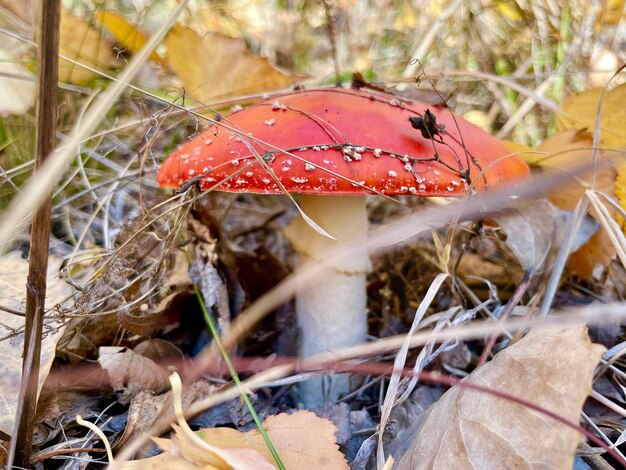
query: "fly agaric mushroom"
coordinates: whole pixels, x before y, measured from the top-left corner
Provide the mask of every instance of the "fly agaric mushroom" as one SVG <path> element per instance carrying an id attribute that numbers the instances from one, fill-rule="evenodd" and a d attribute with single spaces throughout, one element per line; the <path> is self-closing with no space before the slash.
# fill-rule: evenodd
<path id="1" fill-rule="evenodd" d="M 529 176 L 528 166 L 519 159 L 507 156 L 510 152 L 495 139 L 445 108 L 414 102 L 376 91 L 326 88 L 290 92 L 232 113 L 219 125 L 214 125 L 175 151 L 163 164 L 157 175 L 161 186 L 177 188 L 190 180 L 198 181 L 201 189 L 215 188 L 223 191 L 266 194 L 296 193 L 301 195 L 299 206 L 330 238 L 299 217 L 284 231 L 296 250 L 312 261 L 320 261 L 330 248 L 365 237 L 368 225 L 366 195 L 463 196 L 474 178 L 474 189 L 482 189 Z M 322 270 L 315 280 L 299 286 L 296 296 L 296 312 L 301 335 L 301 355 L 305 357 L 365 341 L 367 332 L 366 275 L 371 268 L 368 253 L 364 250 L 357 255 Z M 301 398 L 307 407 L 335 399 L 349 391 L 349 381 L 345 373 L 319 380 L 308 380 L 299 386 Z"/>

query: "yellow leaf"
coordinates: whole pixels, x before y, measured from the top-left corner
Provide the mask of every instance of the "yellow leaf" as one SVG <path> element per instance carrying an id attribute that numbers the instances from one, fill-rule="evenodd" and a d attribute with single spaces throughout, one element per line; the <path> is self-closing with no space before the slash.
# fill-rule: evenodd
<path id="1" fill-rule="evenodd" d="M 102 11 L 95 14 L 95 17 L 113 36 L 118 44 L 124 49 L 134 54 L 140 50 L 146 43 L 148 38 L 137 26 L 130 23 L 122 16 L 112 11 Z M 151 60 L 160 61 L 159 56 L 154 51 L 150 56 Z"/>
<path id="2" fill-rule="evenodd" d="M 112 45 L 104 39 L 99 31 L 91 26 L 87 21 L 76 17 L 62 9 L 60 36 L 60 51 L 63 56 L 86 65 L 94 69 L 102 70 L 110 67 L 115 62 Z M 74 64 L 66 60 L 61 59 L 59 66 L 59 81 L 79 84 L 88 81 L 95 77 L 96 73 Z"/>
<path id="3" fill-rule="evenodd" d="M 626 105 L 626 83 L 606 92 L 603 100 L 600 117 L 601 132 L 600 139 L 601 146 L 615 148 L 626 148 Z M 576 129 L 586 129 L 592 133 L 594 129 L 598 104 L 603 88 L 594 88 L 586 91 L 567 96 L 560 104 L 560 110 L 557 115 L 557 130 Z"/>
<path id="4" fill-rule="evenodd" d="M 270 91 L 285 88 L 305 77 L 286 74 L 270 64 L 267 58 L 255 56 L 248 51 L 242 39 L 228 37 L 219 33 L 210 32 L 200 36 L 188 28 L 176 27 L 167 35 L 167 63 L 182 81 L 187 92 L 198 101 L 205 102 L 217 98 L 221 98 L 262 91 Z"/>
<path id="5" fill-rule="evenodd" d="M 605 25 L 616 25 L 625 17 L 624 8 L 625 3 L 624 0 L 603 0 L 601 3 L 601 9 L 600 13 L 596 19 L 596 27 L 598 31 Z"/>
<path id="6" fill-rule="evenodd" d="M 282 414 L 268 418 L 262 423 L 280 458 L 287 469 L 308 469 L 343 470 L 348 469 L 348 465 L 338 447 L 335 440 L 335 427 L 330 421 L 318 417 L 313 413 L 306 411 L 299 411 L 290 415 Z M 195 432 L 201 439 L 214 447 L 227 450 L 229 457 L 253 462 L 257 455 L 263 456 L 265 465 L 272 465 L 274 460 L 258 429 L 244 433 L 228 428 L 211 428 Z M 208 468 L 206 451 L 178 431 L 176 441 L 172 440 L 159 439 L 158 444 L 166 450 L 177 450 L 177 454 L 200 468 Z M 159 468 L 176 468 L 171 466 L 174 452 L 167 452 L 156 457 L 125 463 L 123 468 L 127 470 Z M 246 467 L 258 469 L 267 468 L 257 461 L 256 466 Z"/>

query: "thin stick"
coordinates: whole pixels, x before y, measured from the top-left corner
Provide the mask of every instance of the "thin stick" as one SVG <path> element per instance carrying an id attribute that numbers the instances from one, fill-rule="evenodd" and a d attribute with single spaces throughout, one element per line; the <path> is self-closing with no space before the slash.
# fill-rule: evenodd
<path id="1" fill-rule="evenodd" d="M 23 367 L 14 427 L 8 459 L 7 468 L 30 468 L 31 446 L 37 399 L 41 346 L 47 278 L 51 203 L 51 193 L 49 190 L 34 214 L 32 225 L 28 280 L 26 286 L 26 301 Z M 38 49 L 39 81 L 37 112 L 36 148 L 34 179 L 39 176 L 44 161 L 54 153 L 57 116 L 57 94 L 60 16 L 60 0 L 41 2 L 39 24 L 39 45 Z"/>
<path id="2" fill-rule="evenodd" d="M 338 56 L 338 54 L 335 21 L 332 12 L 332 0 L 323 0 L 323 3 L 325 12 L 327 32 L 330 43 L 335 75 L 335 81 L 337 85 L 341 85 L 341 74 Z"/>

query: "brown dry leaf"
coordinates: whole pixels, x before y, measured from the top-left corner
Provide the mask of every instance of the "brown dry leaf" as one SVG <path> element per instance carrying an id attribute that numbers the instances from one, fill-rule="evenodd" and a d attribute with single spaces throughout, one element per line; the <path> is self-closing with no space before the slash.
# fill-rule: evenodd
<path id="1" fill-rule="evenodd" d="M 506 235 L 506 244 L 515 256 L 525 272 L 537 272 L 550 268 L 564 239 L 572 213 L 571 211 L 561 210 L 546 199 L 536 199 L 527 201 L 509 209 L 504 213 L 493 217 Z M 584 245 L 589 244 L 592 238 L 598 231 L 598 224 L 590 217 L 584 217 L 575 235 L 570 253 L 575 252 Z"/>
<path id="2" fill-rule="evenodd" d="M 271 441 L 287 469 L 323 469 L 328 470 L 347 469 L 348 465 L 343 455 L 339 450 L 334 435 L 336 428 L 330 421 L 318 417 L 313 413 L 306 411 L 300 411 L 290 415 L 282 414 L 270 417 L 262 423 Z M 210 445 L 235 452 L 243 450 L 252 450 L 264 457 L 264 463 L 273 463 L 274 461 L 259 431 L 255 430 L 244 433 L 228 428 L 213 428 L 200 430 L 196 434 Z M 201 449 L 186 438 L 179 437 L 178 442 L 169 442 L 159 438 L 158 443 L 170 448 L 174 447 L 192 462 L 197 462 L 206 451 Z M 153 458 L 129 462 L 123 469 L 156 468 L 167 468 L 162 466 L 171 453 L 166 453 Z M 158 460 L 158 466 L 148 467 L 142 465 L 153 465 Z"/>
<path id="3" fill-rule="evenodd" d="M 60 41 L 60 52 L 64 56 L 98 70 L 107 69 L 115 63 L 112 45 L 104 38 L 99 30 L 93 27 L 85 20 L 77 17 L 63 9 L 61 18 Z M 59 81 L 77 84 L 85 83 L 98 75 L 84 68 L 62 59 L 59 64 Z"/>
<path id="4" fill-rule="evenodd" d="M 122 436 L 115 444 L 115 448 L 119 448 L 132 437 L 148 430 L 156 420 L 162 416 L 163 410 L 168 413 L 173 409 L 172 400 L 172 395 L 171 390 L 160 395 L 156 395 L 152 392 L 148 391 L 141 391 L 132 398 L 128 412 L 128 416 L 127 423 Z M 196 401 L 209 396 L 214 393 L 216 387 L 206 380 L 202 379 L 183 389 L 181 400 L 183 409 L 187 408 Z"/>
<path id="5" fill-rule="evenodd" d="M 545 152 L 547 156 L 539 164 L 548 171 L 567 171 L 586 164 L 591 165 L 593 152 L 592 148 L 593 140 L 592 135 L 583 130 L 570 130 L 559 133 L 543 142 L 537 150 Z M 594 269 L 598 266 L 605 268 L 615 256 L 615 249 L 611 243 L 605 231 L 602 229 L 571 255 L 568 261 L 568 270 L 584 279 L 592 278 Z M 549 191 L 549 199 L 558 207 L 565 210 L 573 210 L 583 195 L 586 188 L 578 181 L 574 180 L 571 184 L 562 185 Z M 616 199 L 616 172 L 604 152 L 599 152 L 595 184 L 596 189 Z M 587 185 L 591 183 L 592 175 L 588 173 L 577 177 Z M 615 215 L 615 210 L 609 206 L 609 211 Z M 593 210 L 590 214 L 594 216 Z"/>
<path id="6" fill-rule="evenodd" d="M 118 400 L 122 403 L 128 403 L 134 395 L 143 390 L 153 391 L 158 394 L 169 388 L 168 372 L 150 359 L 140 355 L 127 348 L 110 346 L 112 347 L 100 347 L 98 363 L 108 374 L 111 386 L 121 394 Z"/>
<path id="7" fill-rule="evenodd" d="M 112 34 L 116 41 L 123 49 L 128 51 L 133 54 L 139 51 L 147 42 L 148 38 L 137 26 L 130 23 L 122 16 L 112 11 L 102 11 L 95 14 L 96 19 Z M 154 52 L 148 57 L 152 60 L 160 62 L 160 57 Z"/>
<path id="8" fill-rule="evenodd" d="M 6 338 L 0 342 L 0 362 L 2 369 L 0 376 L 0 432 L 9 435 L 13 432 L 14 417 L 17 404 L 22 365 L 24 317 L 8 313 L 0 310 L 0 337 Z M 18 311 L 24 311 L 26 282 L 28 271 L 28 263 L 19 252 L 12 252 L 0 258 L 0 305 Z M 39 392 L 48 374 L 55 356 L 56 345 L 64 329 L 64 325 L 57 320 L 46 319 L 44 325 L 44 333 L 41 349 L 41 365 L 39 377 Z M 49 259 L 46 300 L 46 307 L 50 308 L 56 303 L 60 302 L 71 293 L 70 287 L 56 276 L 61 265 L 61 259 L 51 256 Z"/>
<path id="9" fill-rule="evenodd" d="M 189 28 L 179 27 L 174 28 L 167 36 L 167 63 L 183 82 L 186 90 L 192 97 L 201 102 L 206 102 L 216 98 L 222 98 L 256 92 L 283 89 L 304 78 L 303 76 L 289 75 L 274 67 L 267 59 L 253 55 L 247 50 L 243 39 L 233 38 L 214 32 L 209 32 L 201 36 Z"/>
<path id="10" fill-rule="evenodd" d="M 398 464 L 397 470 L 406 470 L 418 468 L 441 469 L 460 468 L 469 469 L 536 468 L 571 469 L 581 434 L 545 415 L 509 400 L 455 385 L 428 412 L 407 451 Z M 513 395 L 538 405 L 574 423 L 578 423 L 583 403 L 591 391 L 592 375 L 605 347 L 589 342 L 585 326 L 533 331 L 517 343 L 497 354 L 491 362 L 481 367 L 463 381 L 468 381 Z"/>

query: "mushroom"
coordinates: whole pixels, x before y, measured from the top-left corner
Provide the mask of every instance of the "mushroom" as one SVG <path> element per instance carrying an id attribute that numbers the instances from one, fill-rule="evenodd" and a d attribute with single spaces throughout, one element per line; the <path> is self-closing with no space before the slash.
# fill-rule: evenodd
<path id="1" fill-rule="evenodd" d="M 463 196 L 474 180 L 474 189 L 479 190 L 529 176 L 528 166 L 516 157 L 506 156 L 510 153 L 499 141 L 443 107 L 422 104 L 377 91 L 345 89 L 337 87 L 289 92 L 234 112 L 175 151 L 163 164 L 157 175 L 161 186 L 177 188 L 190 180 L 198 181 L 202 189 L 216 188 L 222 191 L 267 194 L 300 193 L 299 207 L 315 224 L 298 217 L 285 230 L 286 236 L 301 255 L 312 262 L 322 260 L 330 248 L 366 237 L 368 223 L 366 200 L 367 195 Z M 301 335 L 301 355 L 305 357 L 364 342 L 367 334 L 366 276 L 371 267 L 368 252 L 364 251 L 323 269 L 315 279 L 299 286 L 296 295 L 296 312 Z M 351 389 L 347 374 L 306 381 L 299 386 L 300 398 L 308 408 L 327 400 L 334 400 Z"/>

